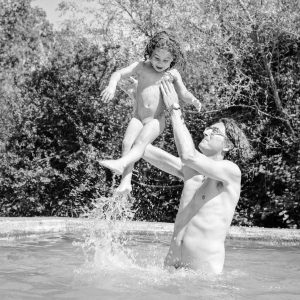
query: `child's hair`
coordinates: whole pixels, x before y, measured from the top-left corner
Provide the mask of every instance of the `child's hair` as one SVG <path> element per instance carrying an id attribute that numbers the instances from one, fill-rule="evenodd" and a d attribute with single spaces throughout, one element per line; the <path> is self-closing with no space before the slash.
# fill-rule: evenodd
<path id="1" fill-rule="evenodd" d="M 225 132 L 227 137 L 229 141 L 232 145 L 232 148 L 227 152 L 226 157 L 234 161 L 240 161 L 244 163 L 253 157 L 253 151 L 251 146 L 246 136 L 243 131 L 238 125 L 234 119 L 230 118 L 222 118 L 218 121 L 223 123 L 225 127 Z"/>
<path id="2" fill-rule="evenodd" d="M 184 65 L 185 63 L 185 58 L 183 53 L 181 49 L 180 43 L 179 43 L 174 35 L 168 31 L 163 30 L 157 33 L 152 37 L 146 46 L 144 53 L 144 56 L 145 60 L 146 60 L 152 56 L 153 52 L 156 48 L 166 49 L 167 50 L 172 54 L 173 58 L 173 60 L 170 65 L 170 68 L 174 67 L 177 64 Z"/>

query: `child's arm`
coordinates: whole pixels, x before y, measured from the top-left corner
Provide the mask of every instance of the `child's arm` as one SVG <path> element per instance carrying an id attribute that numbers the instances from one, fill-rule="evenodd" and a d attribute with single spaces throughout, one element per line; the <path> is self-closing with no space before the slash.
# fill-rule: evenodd
<path id="1" fill-rule="evenodd" d="M 177 93 L 180 99 L 182 99 L 185 103 L 190 104 L 192 104 L 200 113 L 201 107 L 201 103 L 192 93 L 188 91 L 183 82 L 180 73 L 175 69 L 174 68 L 171 72 L 171 74 L 174 78 L 174 86 Z"/>
<path id="2" fill-rule="evenodd" d="M 105 102 L 111 101 L 114 96 L 116 89 L 116 87 L 120 79 L 123 78 L 130 76 L 137 72 L 137 71 L 141 64 L 141 62 L 136 62 L 126 67 L 121 69 L 114 72 L 111 77 L 108 86 L 101 92 L 102 100 Z"/>

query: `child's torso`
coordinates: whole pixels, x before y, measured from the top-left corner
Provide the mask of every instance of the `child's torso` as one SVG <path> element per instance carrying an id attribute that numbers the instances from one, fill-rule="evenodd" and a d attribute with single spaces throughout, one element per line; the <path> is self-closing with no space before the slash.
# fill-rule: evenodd
<path id="1" fill-rule="evenodd" d="M 166 76 L 166 72 L 159 73 L 154 70 L 153 69 L 149 62 L 144 62 L 143 66 L 138 75 L 138 82 L 136 98 L 137 103 L 136 112 L 138 117 L 142 120 L 154 118 L 160 118 L 163 114 L 165 107 L 162 97 L 161 93 L 160 88 L 161 79 Z"/>

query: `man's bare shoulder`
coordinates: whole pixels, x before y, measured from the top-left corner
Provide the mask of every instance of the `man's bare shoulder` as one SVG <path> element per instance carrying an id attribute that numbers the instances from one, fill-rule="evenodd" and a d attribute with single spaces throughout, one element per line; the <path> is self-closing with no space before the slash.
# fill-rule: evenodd
<path id="1" fill-rule="evenodd" d="M 241 175 L 241 171 L 237 164 L 229 160 L 222 160 L 218 162 L 223 165 L 223 169 L 228 173 L 229 177 L 235 180 L 236 180 L 240 181 Z"/>
<path id="2" fill-rule="evenodd" d="M 231 161 L 227 160 L 216 160 L 206 156 L 198 151 L 194 151 L 192 155 L 183 159 L 184 164 L 188 165 L 189 167 L 194 169 L 207 177 L 210 178 L 227 183 L 234 181 L 240 181 L 241 176 L 241 172 L 239 168 L 236 164 Z"/>

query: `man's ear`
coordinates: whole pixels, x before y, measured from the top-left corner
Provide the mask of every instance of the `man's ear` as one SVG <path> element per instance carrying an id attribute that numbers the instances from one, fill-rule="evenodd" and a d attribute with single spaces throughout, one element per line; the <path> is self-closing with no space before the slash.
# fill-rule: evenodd
<path id="1" fill-rule="evenodd" d="M 231 150 L 231 148 L 232 150 L 234 146 L 232 142 L 227 139 L 226 139 L 224 143 L 223 150 L 225 152 L 227 152 Z"/>

